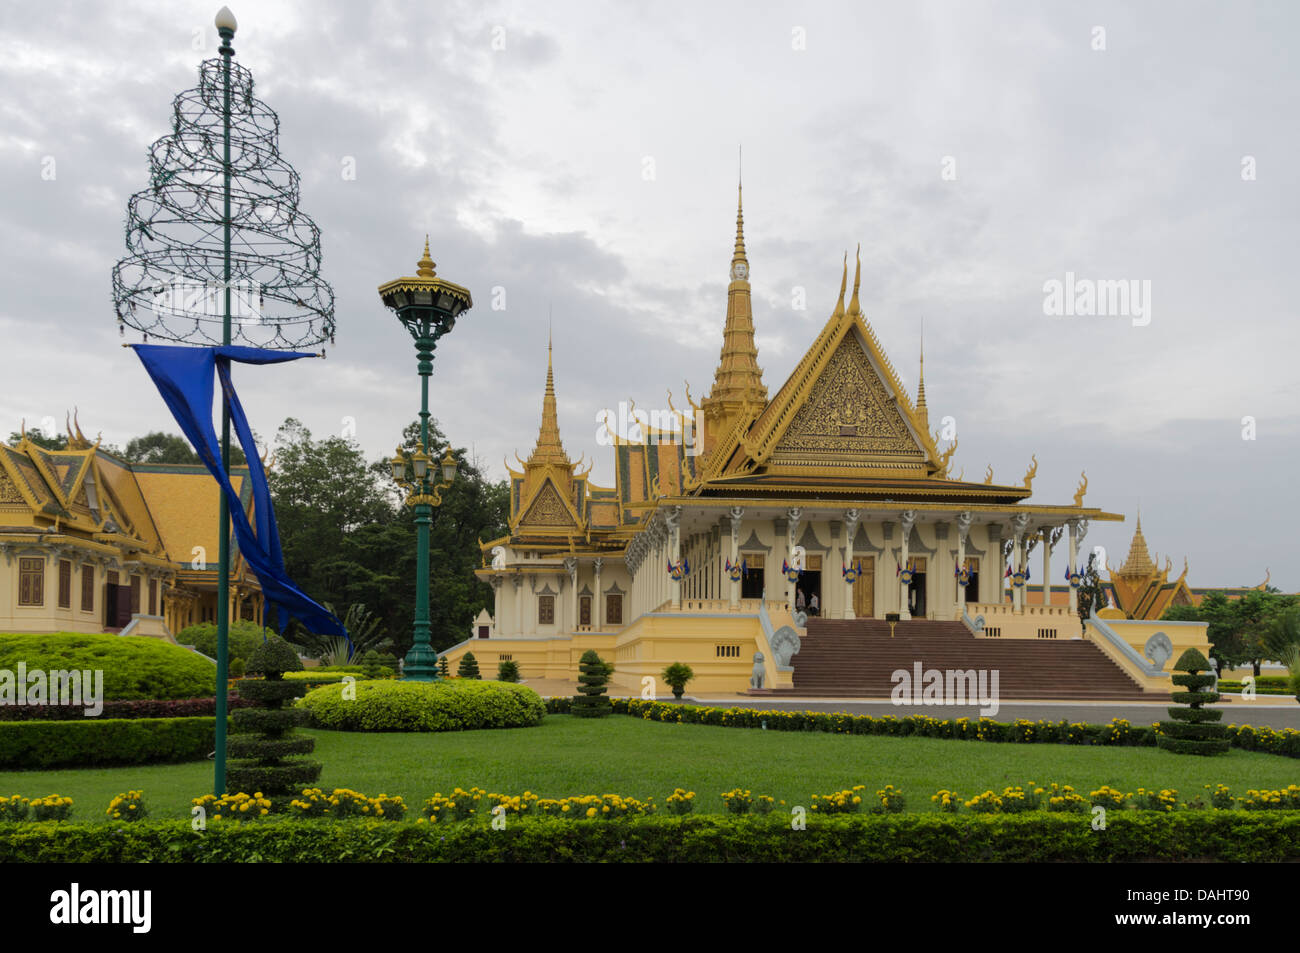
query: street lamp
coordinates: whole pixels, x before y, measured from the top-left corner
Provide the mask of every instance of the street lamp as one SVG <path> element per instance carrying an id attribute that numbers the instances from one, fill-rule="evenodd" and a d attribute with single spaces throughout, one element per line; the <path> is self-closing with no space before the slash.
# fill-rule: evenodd
<path id="1" fill-rule="evenodd" d="M 406 504 L 414 509 L 417 532 L 417 596 L 413 644 L 404 661 L 403 672 L 407 680 L 432 681 L 439 679 L 435 653 L 431 647 L 429 612 L 429 533 L 433 508 L 441 504 L 441 491 L 450 485 L 456 474 L 457 462 L 450 448 L 430 475 L 428 386 L 434 352 L 438 339 L 453 328 L 457 317 L 473 305 L 469 290 L 437 276 L 426 239 L 423 256 L 417 264 L 417 276 L 394 279 L 380 286 L 378 290 L 384 305 L 394 311 L 415 342 L 421 383 L 420 440 L 417 451 L 410 453 L 399 449 L 392 462 L 393 477 L 407 492 Z M 443 480 L 436 481 L 439 469 Z"/>

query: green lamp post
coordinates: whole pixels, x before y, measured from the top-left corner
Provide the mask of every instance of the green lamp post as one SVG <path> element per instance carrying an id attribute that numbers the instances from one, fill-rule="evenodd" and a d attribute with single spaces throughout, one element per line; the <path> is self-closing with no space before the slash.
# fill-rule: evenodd
<path id="1" fill-rule="evenodd" d="M 426 238 L 423 257 L 417 262 L 417 276 L 399 278 L 382 284 L 378 290 L 385 306 L 393 310 L 415 342 L 421 380 L 420 443 L 416 452 L 408 453 L 399 448 L 392 461 L 392 475 L 407 494 L 406 504 L 414 509 L 417 532 L 417 599 L 412 647 L 405 657 L 403 671 L 405 680 L 434 681 L 439 679 L 436 653 L 431 646 L 429 608 L 429 535 L 433 509 L 441 504 L 441 491 L 450 485 L 456 474 L 457 462 L 450 448 L 430 471 L 428 390 L 434 352 L 438 339 L 453 328 L 458 316 L 473 306 L 469 290 L 437 276 Z"/>

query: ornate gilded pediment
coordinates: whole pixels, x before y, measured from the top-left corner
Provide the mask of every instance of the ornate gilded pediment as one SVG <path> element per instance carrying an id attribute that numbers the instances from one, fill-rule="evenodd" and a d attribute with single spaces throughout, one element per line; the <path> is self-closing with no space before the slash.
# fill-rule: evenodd
<path id="1" fill-rule="evenodd" d="M 575 525 L 571 511 L 553 484 L 548 480 L 537 494 L 520 521 L 520 525 L 567 527 Z"/>
<path id="2" fill-rule="evenodd" d="M 825 463 L 838 459 L 889 464 L 916 465 L 925 463 L 926 455 L 913 435 L 894 398 L 871 363 L 856 334 L 848 333 L 842 339 L 774 449 L 771 460 L 774 464 Z"/>

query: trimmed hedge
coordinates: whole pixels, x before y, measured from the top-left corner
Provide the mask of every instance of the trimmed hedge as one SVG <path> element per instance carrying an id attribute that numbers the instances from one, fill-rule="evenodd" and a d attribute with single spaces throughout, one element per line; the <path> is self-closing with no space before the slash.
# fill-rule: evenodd
<path id="1" fill-rule="evenodd" d="M 342 698 L 344 685 L 329 685 L 318 688 L 306 695 L 298 705 L 311 713 L 314 727 L 351 731 L 443 731 L 532 726 L 539 724 L 545 714 L 545 705 L 535 691 L 522 685 L 469 679 L 427 682 L 380 680 L 355 682 L 355 700 Z"/>
<path id="2" fill-rule="evenodd" d="M 679 704 L 623 697 L 611 699 L 613 712 L 654 721 L 789 731 L 813 731 L 870 735 L 911 736 L 1011 743 L 1054 743 L 1111 746 L 1155 746 L 1157 734 L 1155 727 L 1134 726 L 1125 719 L 1114 719 L 1105 725 L 1063 721 L 1056 722 L 1020 720 L 1008 723 L 982 718 L 939 719 L 921 714 L 903 717 L 858 715 L 825 712 L 715 707 Z M 1300 758 L 1300 730 L 1231 725 L 1226 727 L 1232 747 Z M 549 714 L 570 714 L 571 697 L 548 697 L 545 708 Z"/>
<path id="3" fill-rule="evenodd" d="M 266 819 L 255 823 L 210 824 L 205 832 L 192 831 L 189 821 L 142 821 L 134 824 L 0 823 L 0 862 L 216 863 L 237 862 L 331 863 L 346 862 L 573 862 L 596 861 L 653 862 L 910 862 L 1187 861 L 1270 862 L 1300 859 L 1300 816 L 1292 812 L 1189 811 L 1171 814 L 1130 812 L 1109 817 L 1105 830 L 1093 831 L 1089 815 L 974 815 L 908 814 L 807 816 L 805 830 L 792 830 L 790 815 L 741 815 L 632 816 L 613 820 L 576 821 L 542 817 L 511 818 L 502 831 L 483 823 L 419 824 L 369 820 Z"/>
<path id="4" fill-rule="evenodd" d="M 255 649 L 263 643 L 265 637 L 272 637 L 277 634 L 273 628 L 263 629 L 262 625 L 246 620 L 230 620 L 228 634 L 228 655 L 231 659 L 239 658 L 246 661 Z M 215 622 L 194 624 L 183 629 L 175 636 L 178 644 L 192 646 L 199 652 L 213 659 L 217 658 L 217 626 Z"/>
<path id="5" fill-rule="evenodd" d="M 175 718 L 180 717 L 215 716 L 215 698 L 201 698 L 165 700 L 126 700 L 105 702 L 99 719 Z M 61 720 L 87 721 L 84 706 L 16 706 L 0 705 L 0 721 Z M 250 707 L 253 703 L 233 694 L 228 697 L 228 708 Z"/>
<path id="6" fill-rule="evenodd" d="M 214 750 L 215 720 L 211 717 L 145 719 L 87 719 L 79 722 L 63 721 L 12 722 L 0 724 L 0 769 L 32 770 L 59 767 L 78 767 L 178 762 L 204 759 Z"/>
<path id="7" fill-rule="evenodd" d="M 0 669 L 15 671 L 22 661 L 28 670 L 104 670 L 104 696 L 106 700 L 139 699 L 159 700 L 212 697 L 215 692 L 215 665 L 207 659 L 184 648 L 151 637 L 56 633 L 52 634 L 0 634 Z"/>

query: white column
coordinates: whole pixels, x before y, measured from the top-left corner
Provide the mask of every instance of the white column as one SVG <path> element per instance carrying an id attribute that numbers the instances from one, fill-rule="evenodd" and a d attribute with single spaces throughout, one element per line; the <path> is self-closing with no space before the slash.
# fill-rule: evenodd
<path id="1" fill-rule="evenodd" d="M 592 629 L 598 631 L 603 629 L 605 619 L 601 583 L 601 574 L 604 558 L 598 557 L 593 560 L 594 587 Z"/>
<path id="2" fill-rule="evenodd" d="M 801 517 L 801 508 L 792 508 L 787 511 L 787 528 L 785 554 L 784 561 L 788 564 L 793 558 L 793 551 L 797 538 L 797 532 Z M 788 578 L 783 573 L 782 580 L 783 590 L 785 594 L 785 600 L 793 610 L 796 604 L 796 595 L 794 591 L 794 585 L 789 582 Z"/>
<path id="3" fill-rule="evenodd" d="M 516 623 L 515 635 L 523 635 L 523 619 L 522 608 L 523 604 L 522 591 L 523 576 L 517 570 L 512 579 L 514 588 L 514 595 Z"/>
<path id="4" fill-rule="evenodd" d="M 1044 527 L 1042 531 L 1043 563 L 1043 575 L 1042 579 L 1043 591 L 1043 606 L 1050 605 L 1050 575 L 1051 569 L 1050 565 L 1051 549 L 1051 531 L 1050 527 Z"/>
<path id="5" fill-rule="evenodd" d="M 740 534 L 744 510 L 740 507 L 734 507 L 729 510 L 730 519 L 731 563 L 738 565 L 740 561 L 739 545 L 740 541 Z M 741 579 L 729 580 L 730 604 L 732 610 L 738 610 L 741 591 Z"/>
<path id="6" fill-rule="evenodd" d="M 910 535 L 915 519 L 915 512 L 909 510 L 901 514 L 900 523 L 900 553 L 898 566 L 905 570 L 908 564 L 909 555 Z M 900 619 L 907 620 L 911 618 L 908 606 L 907 591 L 907 586 L 903 584 L 900 574 L 896 588 L 899 598 L 899 611 Z"/>
<path id="7" fill-rule="evenodd" d="M 845 569 L 853 565 L 855 555 L 854 550 L 856 533 L 859 525 L 860 514 L 857 509 L 849 509 L 844 512 L 845 540 Z M 849 619 L 854 619 L 854 585 L 862 584 L 861 579 L 853 584 L 845 583 L 845 607 L 842 618 Z M 827 568 L 823 568 L 823 576 Z"/>
<path id="8" fill-rule="evenodd" d="M 680 564 L 681 559 L 680 508 L 675 506 L 668 518 L 669 538 L 668 542 L 671 560 L 675 564 Z M 682 582 L 678 579 L 673 579 L 671 583 L 671 590 L 672 608 L 680 611 L 682 598 Z"/>
<path id="9" fill-rule="evenodd" d="M 1028 514 L 1017 514 L 1012 521 L 1014 533 L 1013 540 L 1012 565 L 1013 581 L 1013 612 L 1018 613 L 1023 612 L 1024 602 L 1024 586 L 1014 586 L 1014 573 L 1023 572 L 1025 559 L 1024 544 L 1024 539 L 1029 519 Z"/>
<path id="10" fill-rule="evenodd" d="M 971 522 L 971 514 L 967 512 L 958 513 L 955 523 L 957 534 L 957 544 L 955 570 L 958 574 L 964 568 L 965 558 L 965 546 Z M 956 617 L 959 621 L 965 613 L 966 603 L 966 589 L 958 577 L 957 582 L 956 605 Z"/>
<path id="11" fill-rule="evenodd" d="M 565 557 L 564 565 L 570 581 L 572 595 L 570 600 L 572 612 L 572 621 L 568 631 L 576 631 L 580 618 L 579 612 L 577 579 L 578 575 L 578 561 L 576 557 Z"/>

